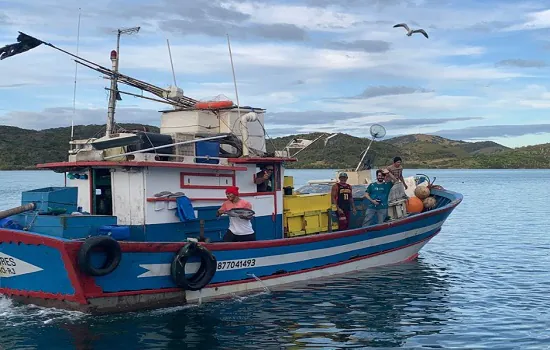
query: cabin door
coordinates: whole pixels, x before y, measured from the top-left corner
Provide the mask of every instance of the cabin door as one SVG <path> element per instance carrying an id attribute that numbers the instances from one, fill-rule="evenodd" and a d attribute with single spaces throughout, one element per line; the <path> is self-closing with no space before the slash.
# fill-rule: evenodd
<path id="1" fill-rule="evenodd" d="M 111 175 L 110 169 L 92 169 L 92 214 L 99 215 L 113 215 L 112 200 Z"/>

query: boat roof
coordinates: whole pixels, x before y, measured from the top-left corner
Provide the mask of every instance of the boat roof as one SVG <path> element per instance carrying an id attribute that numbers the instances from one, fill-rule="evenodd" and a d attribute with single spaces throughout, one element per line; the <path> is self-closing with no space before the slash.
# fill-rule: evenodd
<path id="1" fill-rule="evenodd" d="M 244 171 L 248 168 L 243 166 L 202 164 L 166 161 L 77 161 L 73 162 L 67 161 L 57 162 L 37 164 L 36 167 L 39 169 L 47 169 L 54 170 L 58 172 L 62 172 L 91 167 L 101 168 L 124 167 L 148 167 L 171 168 L 187 168 L 216 170 Z M 274 163 L 293 162 L 298 159 L 292 158 L 269 157 L 245 157 L 241 158 L 228 158 L 229 162 L 237 164 L 251 164 Z"/>
<path id="2" fill-rule="evenodd" d="M 235 106 L 227 107 L 228 108 L 214 109 L 219 111 L 230 110 L 235 110 L 239 109 L 243 111 L 252 111 L 265 112 L 266 110 L 265 108 L 246 106 L 239 106 L 233 105 Z M 192 110 L 200 111 L 204 111 L 204 109 L 197 108 L 194 106 L 186 108 L 180 107 L 179 107 L 175 109 L 159 110 L 158 112 L 163 113 L 172 113 L 182 111 L 194 111 Z"/>

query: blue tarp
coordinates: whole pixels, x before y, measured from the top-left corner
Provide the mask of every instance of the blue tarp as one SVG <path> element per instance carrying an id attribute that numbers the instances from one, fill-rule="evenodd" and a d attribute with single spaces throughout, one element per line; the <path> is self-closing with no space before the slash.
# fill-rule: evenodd
<path id="1" fill-rule="evenodd" d="M 196 218 L 195 213 L 190 199 L 188 197 L 184 196 L 179 196 L 181 197 L 177 197 L 176 202 L 177 206 L 175 215 L 179 217 L 179 219 L 183 222 L 193 220 L 197 219 Z"/>

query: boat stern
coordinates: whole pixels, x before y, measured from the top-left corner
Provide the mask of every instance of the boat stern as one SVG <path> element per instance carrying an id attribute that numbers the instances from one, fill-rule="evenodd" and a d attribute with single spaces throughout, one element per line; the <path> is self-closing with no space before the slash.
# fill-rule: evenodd
<path id="1" fill-rule="evenodd" d="M 22 301 L 27 304 L 34 304 L 51 307 L 59 307 L 79 310 L 87 304 L 75 265 L 75 257 L 71 255 L 68 249 L 70 242 L 61 238 L 51 237 L 35 233 L 9 229 L 0 229 L 0 293 L 11 297 L 17 301 Z"/>

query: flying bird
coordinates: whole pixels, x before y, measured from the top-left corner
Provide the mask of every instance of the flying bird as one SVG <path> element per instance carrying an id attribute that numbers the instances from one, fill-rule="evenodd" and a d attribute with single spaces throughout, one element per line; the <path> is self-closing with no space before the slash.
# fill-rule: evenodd
<path id="1" fill-rule="evenodd" d="M 405 23 L 401 23 L 393 26 L 394 28 L 401 27 L 405 28 L 405 29 L 407 32 L 406 36 L 410 36 L 415 33 L 419 33 L 423 34 L 426 38 L 429 38 L 428 35 L 424 29 L 419 29 L 411 30 Z"/>

